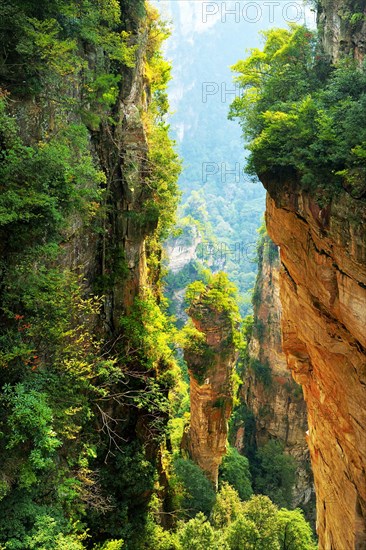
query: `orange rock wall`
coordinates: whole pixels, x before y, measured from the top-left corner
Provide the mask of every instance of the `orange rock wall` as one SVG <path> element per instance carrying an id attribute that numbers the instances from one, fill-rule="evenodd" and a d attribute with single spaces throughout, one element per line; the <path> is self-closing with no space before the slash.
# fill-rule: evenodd
<path id="1" fill-rule="evenodd" d="M 299 191 L 294 183 L 266 180 L 264 184 L 268 190 L 266 219 L 269 235 L 280 247 L 282 263 L 280 281 L 282 313 L 283 347 L 295 380 L 302 385 L 308 410 L 308 438 L 317 496 L 317 526 L 320 550 L 349 550 L 366 548 L 366 288 L 366 202 L 352 198 L 345 192 L 325 208 L 320 209 L 307 194 Z"/>
<path id="2" fill-rule="evenodd" d="M 210 310 L 202 310 L 199 315 L 194 315 L 191 309 L 190 314 L 197 329 L 205 334 L 207 344 L 213 353 L 209 364 L 201 365 L 202 358 L 192 353 L 185 351 L 185 356 L 188 366 L 190 378 L 190 397 L 191 411 L 189 431 L 185 435 L 182 442 L 182 447 L 186 449 L 194 462 L 199 465 L 216 487 L 218 483 L 218 470 L 226 450 L 226 445 L 228 433 L 228 421 L 232 410 L 233 398 L 232 376 L 237 357 L 232 338 L 233 337 L 231 324 L 225 312 L 220 313 Z M 194 373 L 198 368 L 205 371 L 204 380 L 198 381 Z M 196 314 L 198 309 L 196 305 Z"/>

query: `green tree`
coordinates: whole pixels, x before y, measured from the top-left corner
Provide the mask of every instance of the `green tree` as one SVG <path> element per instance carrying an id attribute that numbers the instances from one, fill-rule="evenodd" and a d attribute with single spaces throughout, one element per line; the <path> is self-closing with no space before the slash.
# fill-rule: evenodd
<path id="1" fill-rule="evenodd" d="M 216 537 L 214 531 L 204 514 L 200 512 L 186 523 L 181 525 L 180 529 L 178 531 L 178 539 L 182 550 L 199 550 L 216 549 Z"/>
<path id="2" fill-rule="evenodd" d="M 304 96 L 314 88 L 311 71 L 314 55 L 315 35 L 305 27 L 293 25 L 288 29 L 272 29 L 262 32 L 265 42 L 263 49 L 251 49 L 249 57 L 235 64 L 231 69 L 239 74 L 234 78 L 245 93 L 234 100 L 231 106 L 229 116 L 231 118 L 239 117 L 243 124 L 245 135 L 254 139 L 264 127 L 262 116 L 266 111 L 287 102 L 295 101 Z"/>
<path id="3" fill-rule="evenodd" d="M 317 546 L 314 541 L 312 531 L 310 526 L 305 519 L 302 511 L 298 509 L 292 510 L 281 509 L 278 513 L 278 537 L 281 550 L 316 550 Z"/>
<path id="4" fill-rule="evenodd" d="M 271 547 L 271 550 L 279 550 L 279 546 L 277 534 L 278 532 L 278 521 L 277 514 L 278 510 L 268 497 L 261 495 L 253 495 L 249 501 L 243 504 L 244 514 L 245 518 L 253 523 L 258 531 L 259 537 L 255 545 L 256 550 L 267 550 Z"/>
<path id="5" fill-rule="evenodd" d="M 218 493 L 217 494 L 215 503 L 211 514 L 210 519 L 215 528 L 222 529 L 224 528 L 237 519 L 240 514 L 242 514 L 242 504 L 239 496 L 236 490 L 227 483 L 223 482 Z"/>
<path id="6" fill-rule="evenodd" d="M 199 466 L 190 460 L 179 457 L 174 460 L 174 471 L 178 482 L 181 486 L 180 492 L 183 493 L 181 497 L 181 505 L 188 517 L 193 517 L 199 512 L 209 516 L 216 498 L 213 486 Z"/>
<path id="7" fill-rule="evenodd" d="M 231 550 L 254 550 L 258 548 L 264 548 L 263 546 L 259 546 L 261 538 L 260 531 L 254 522 L 243 515 L 240 515 L 234 522 L 230 524 L 224 533 L 224 539 L 230 549 Z"/>
<path id="8" fill-rule="evenodd" d="M 248 142 L 249 155 L 248 172 L 259 175 L 284 173 L 297 179 L 305 189 L 315 191 L 319 205 L 325 205 L 342 187 L 356 197 L 364 196 L 364 157 L 366 139 L 365 126 L 365 66 L 348 59 L 341 60 L 335 68 L 324 70 L 324 64 L 315 53 L 314 35 L 304 27 L 292 26 L 289 30 L 273 29 L 264 33 L 266 41 L 262 50 L 254 49 L 246 60 L 238 62 L 232 69 L 239 74 L 235 79 L 243 89 L 243 95 L 232 102 L 229 118 L 238 118 Z"/>
<path id="9" fill-rule="evenodd" d="M 220 479 L 231 485 L 238 493 L 241 500 L 248 500 L 252 494 L 251 477 L 248 459 L 240 454 L 235 447 L 229 447 L 220 467 L 219 474 Z"/>
<path id="10" fill-rule="evenodd" d="M 254 483 L 256 492 L 269 496 L 278 506 L 291 506 L 293 485 L 295 481 L 296 463 L 293 457 L 284 453 L 284 445 L 280 442 L 274 440 L 270 440 L 256 452 L 256 458 Z"/>

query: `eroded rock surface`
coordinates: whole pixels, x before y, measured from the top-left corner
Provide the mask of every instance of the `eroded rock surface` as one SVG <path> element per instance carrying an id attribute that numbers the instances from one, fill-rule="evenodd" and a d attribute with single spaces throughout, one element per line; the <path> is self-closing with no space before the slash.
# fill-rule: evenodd
<path id="1" fill-rule="evenodd" d="M 365 11 L 366 9 L 364 0 L 321 0 L 318 4 L 318 26 L 321 36 L 323 49 L 330 57 L 334 63 L 343 55 L 353 55 L 357 60 L 362 61 L 366 51 L 366 26 Z"/>
<path id="2" fill-rule="evenodd" d="M 320 549 L 348 550 L 366 548 L 366 319 L 366 201 L 353 199 L 345 191 L 322 209 L 307 194 L 299 190 L 295 182 L 262 178 L 268 192 L 266 220 L 269 234 L 281 249 L 281 269 L 280 282 L 282 309 L 283 347 L 295 380 L 302 385 L 307 406 L 309 427 L 308 438 L 317 496 L 317 526 Z"/>
<path id="3" fill-rule="evenodd" d="M 233 328 L 229 313 L 225 310 L 219 311 L 212 307 L 199 302 L 190 307 L 189 313 L 196 328 L 205 335 L 207 351 L 204 356 L 191 350 L 186 350 L 184 355 L 188 365 L 190 377 L 190 389 L 191 417 L 189 430 L 185 435 L 182 445 L 188 452 L 193 461 L 197 463 L 205 472 L 210 480 L 217 486 L 219 466 L 226 451 L 226 445 L 228 430 L 228 422 L 232 409 L 232 376 L 237 356 L 233 339 Z"/>

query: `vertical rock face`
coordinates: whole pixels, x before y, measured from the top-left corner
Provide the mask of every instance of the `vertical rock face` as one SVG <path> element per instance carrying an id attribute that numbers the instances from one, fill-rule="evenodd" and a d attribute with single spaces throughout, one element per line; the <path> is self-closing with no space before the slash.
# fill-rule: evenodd
<path id="1" fill-rule="evenodd" d="M 307 406 L 309 427 L 308 438 L 317 496 L 317 526 L 320 548 L 342 550 L 366 548 L 366 335 L 366 201 L 353 199 L 345 191 L 321 210 L 309 195 L 299 190 L 294 182 L 262 178 L 268 193 L 266 220 L 269 234 L 280 247 L 282 264 L 280 279 L 282 310 L 283 347 L 295 380 L 302 385 Z"/>
<path id="2" fill-rule="evenodd" d="M 317 527 L 320 548 L 327 550 L 366 549 L 366 340 L 365 336 L 366 316 L 366 203 L 364 192 L 353 198 L 345 191 L 334 197 L 331 202 L 321 208 L 293 179 L 278 174 L 276 178 L 262 175 L 261 179 L 268 192 L 266 217 L 268 233 L 280 249 L 281 266 L 280 281 L 280 292 L 282 311 L 283 348 L 295 380 L 302 385 L 308 412 L 308 439 L 317 497 Z M 323 50 L 333 62 L 348 53 L 361 62 L 365 53 L 365 2 L 356 0 L 322 0 L 319 4 L 318 23 Z"/>
<path id="3" fill-rule="evenodd" d="M 330 57 L 333 62 L 338 60 L 341 55 L 346 54 L 353 54 L 355 58 L 361 61 L 365 55 L 366 47 L 366 42 L 365 38 L 366 34 L 365 3 L 363 0 L 321 0 L 318 4 L 318 25 L 321 35 L 323 49 Z"/>
<path id="4" fill-rule="evenodd" d="M 242 398 L 255 418 L 255 432 L 256 444 L 260 447 L 271 438 L 281 441 L 285 446 L 284 451 L 293 456 L 297 463 L 297 470 L 293 498 L 293 506 L 307 505 L 312 496 L 313 488 L 309 453 L 306 441 L 307 421 L 306 405 L 304 401 L 301 388 L 293 381 L 281 344 L 281 305 L 279 293 L 279 277 L 280 265 L 277 246 L 266 236 L 260 248 L 259 270 L 254 295 L 254 322 L 248 350 L 249 358 L 249 366 L 242 391 Z M 241 451 L 245 442 L 238 439 L 237 445 Z M 264 377 L 259 369 L 264 369 L 268 376 Z"/>
<path id="5" fill-rule="evenodd" d="M 198 352 L 187 348 L 184 355 L 188 365 L 190 377 L 190 389 L 191 417 L 189 430 L 185 435 L 182 445 L 188 452 L 193 461 L 197 463 L 205 472 L 210 480 L 217 486 L 218 478 L 218 469 L 226 450 L 226 443 L 228 431 L 228 422 L 232 409 L 232 375 L 237 356 L 233 340 L 232 322 L 227 311 L 219 311 L 201 302 L 197 302 L 190 308 L 189 313 L 196 328 L 205 336 L 205 353 Z"/>
<path id="6" fill-rule="evenodd" d="M 97 278 L 114 279 L 106 291 L 104 307 L 105 325 L 108 334 L 118 330 L 120 317 L 128 311 L 140 289 L 147 283 L 146 256 L 146 238 L 156 228 L 134 221 L 143 208 L 147 193 L 146 178 L 148 167 L 148 146 L 143 117 L 149 106 L 149 85 L 145 76 L 146 53 L 148 33 L 142 21 L 137 21 L 141 28 L 134 29 L 131 39 L 136 45 L 136 61 L 133 67 L 122 66 L 120 70 L 124 81 L 115 104 L 116 122 L 111 124 L 105 121 L 89 132 L 90 149 L 96 165 L 105 173 L 108 209 L 100 236 L 88 226 L 78 212 L 72 212 L 63 233 L 62 256 L 58 261 L 64 267 L 79 273 L 85 282 L 87 289 L 91 288 Z M 60 100 L 60 108 L 53 98 L 57 93 L 56 89 L 49 88 L 41 100 L 37 97 L 31 100 L 11 96 L 10 110 L 17 121 L 20 134 L 27 144 L 34 144 L 63 129 L 65 122 L 69 124 L 83 122 L 74 108 L 67 111 Z M 108 59 L 102 51 L 83 52 L 92 70 L 96 70 L 97 65 L 108 67 Z M 82 102 L 82 91 L 80 81 L 64 78 L 67 92 L 75 102 Z M 127 264 L 128 273 L 119 274 L 121 261 Z M 113 271 L 118 275 L 112 277 Z"/>
<path id="7" fill-rule="evenodd" d="M 182 270 L 186 265 L 195 260 L 197 260 L 197 248 L 202 241 L 202 237 L 195 225 L 192 225 L 186 233 L 173 239 L 172 237 L 167 244 L 166 249 L 168 260 L 168 267 L 171 272 L 175 274 Z"/>

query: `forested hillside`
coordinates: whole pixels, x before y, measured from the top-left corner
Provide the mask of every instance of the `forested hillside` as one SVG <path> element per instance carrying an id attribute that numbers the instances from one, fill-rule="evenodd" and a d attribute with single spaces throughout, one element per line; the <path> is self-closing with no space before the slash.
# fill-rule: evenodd
<path id="1" fill-rule="evenodd" d="M 1 277 L 0 286 L 1 466 L 0 543 L 2 548 L 82 548 L 87 547 L 120 548 L 125 538 L 131 548 L 137 548 L 145 534 L 147 507 L 153 493 L 162 494 L 156 487 L 162 471 L 160 452 L 169 412 L 168 393 L 174 379 L 167 320 L 160 308 L 159 273 L 160 238 L 165 237 L 178 200 L 176 181 L 180 166 L 164 121 L 167 104 L 165 93 L 170 68 L 158 51 L 167 34 L 155 11 L 143 2 L 110 0 L 73 2 L 66 1 L 3 2 L 1 9 L 1 184 L 0 207 Z"/>

